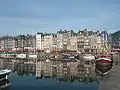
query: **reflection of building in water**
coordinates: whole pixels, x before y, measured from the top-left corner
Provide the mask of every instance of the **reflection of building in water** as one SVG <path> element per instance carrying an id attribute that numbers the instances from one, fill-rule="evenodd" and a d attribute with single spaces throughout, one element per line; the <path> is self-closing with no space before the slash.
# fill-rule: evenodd
<path id="1" fill-rule="evenodd" d="M 23 75 L 24 74 L 23 69 L 24 71 L 24 64 L 20 63 L 21 64 L 17 64 L 16 70 L 18 75 Z"/>
<path id="2" fill-rule="evenodd" d="M 17 74 L 20 75 L 27 75 L 32 74 L 37 76 L 35 77 L 38 77 L 43 78 L 41 77 L 47 78 L 51 78 L 59 80 L 60 82 L 64 81 L 65 82 L 75 82 L 73 81 L 78 80 L 80 82 L 85 81 L 89 82 L 87 81 L 94 81 L 94 80 L 96 77 L 94 66 L 91 65 L 91 62 L 89 63 L 86 62 L 84 63 L 80 61 L 74 60 L 45 60 L 47 61 L 43 60 L 45 61 L 37 61 L 36 64 L 32 63 L 22 63 L 18 62 L 14 63 L 8 62 L 0 62 L 0 68 L 11 68 L 14 70 L 12 71 L 17 71 Z"/>
<path id="3" fill-rule="evenodd" d="M 85 70 L 84 65 L 80 64 L 78 64 L 78 75 L 79 81 L 83 80 L 81 79 L 84 78 L 85 74 Z"/>
<path id="4" fill-rule="evenodd" d="M 81 82 L 87 81 L 85 82 L 92 81 L 90 82 L 94 81 L 95 77 L 96 78 L 95 74 L 94 69 L 93 67 L 85 67 L 85 65 L 77 61 L 66 61 L 68 60 L 64 61 L 66 60 L 62 61 L 56 61 L 58 60 L 54 61 L 51 60 L 46 62 L 42 61 L 38 61 L 36 64 L 36 77 L 41 77 L 42 74 L 45 78 L 55 78 L 61 82 L 61 81 L 68 82 L 74 82 L 74 80 L 77 80 Z"/>
<path id="5" fill-rule="evenodd" d="M 36 64 L 36 77 L 41 77 L 42 74 L 44 74 L 44 76 L 52 76 L 52 62 L 48 60 L 44 61 L 37 61 Z"/>
<path id="6" fill-rule="evenodd" d="M 36 65 L 34 64 L 27 64 L 21 63 L 17 63 L 16 70 L 18 75 L 25 75 L 23 74 L 27 75 L 31 75 L 29 74 L 35 75 Z"/>
<path id="7" fill-rule="evenodd" d="M 41 61 L 37 61 L 36 64 L 36 77 L 41 77 L 41 68 L 42 62 Z"/>
<path id="8" fill-rule="evenodd" d="M 4 59 L 6 60 L 0 60 L 0 68 L 4 69 L 8 68 L 6 69 L 10 69 L 14 72 L 18 71 L 16 72 L 20 75 L 27 74 L 25 75 L 33 74 L 34 75 L 36 71 L 36 65 L 37 64 L 33 63 L 28 62 L 30 63 L 26 62 L 23 63 L 19 62 L 18 62 L 14 60 Z"/>
<path id="9" fill-rule="evenodd" d="M 52 71 L 52 78 L 57 78 L 57 76 L 60 74 L 59 72 L 61 72 L 61 66 L 60 66 L 61 65 L 61 62 L 59 61 L 54 60 L 52 61 L 52 70 L 51 70 Z M 58 71 L 60 71 L 58 72 Z"/>
<path id="10" fill-rule="evenodd" d="M 48 60 L 49 61 L 45 61 L 44 64 L 45 65 L 41 68 L 43 68 L 44 76 L 52 76 L 52 62 Z"/>
<path id="11" fill-rule="evenodd" d="M 71 82 L 71 81 L 73 77 L 77 77 L 77 63 L 78 65 L 77 61 L 66 61 L 62 62 L 63 64 L 63 78 L 61 78 L 65 81 Z"/>
<path id="12" fill-rule="evenodd" d="M 96 75 L 94 69 L 95 71 L 94 67 L 90 67 L 88 64 L 88 66 L 81 64 L 79 64 L 78 67 L 78 73 L 79 81 L 82 81 L 89 82 L 87 81 L 92 82 L 96 79 L 97 79 Z"/>
<path id="13" fill-rule="evenodd" d="M 70 69 L 70 74 L 73 76 L 77 76 L 78 71 L 77 70 L 78 62 L 76 61 L 72 61 L 74 62 L 68 62 L 68 66 Z"/>
<path id="14" fill-rule="evenodd" d="M 0 59 L 0 67 L 2 70 L 4 66 L 3 65 L 4 61 Z"/>
<path id="15" fill-rule="evenodd" d="M 5 68 L 11 69 L 12 63 L 7 59 L 3 59 L 5 60 L 1 59 L 0 62 L 0 68 L 3 69 L 7 69 Z"/>

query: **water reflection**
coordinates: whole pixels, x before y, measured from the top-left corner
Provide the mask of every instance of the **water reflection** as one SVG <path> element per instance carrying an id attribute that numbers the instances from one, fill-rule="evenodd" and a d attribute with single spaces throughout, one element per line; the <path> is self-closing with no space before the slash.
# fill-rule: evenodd
<path id="1" fill-rule="evenodd" d="M 84 64 L 79 61 L 60 61 L 54 60 L 40 61 L 28 63 L 29 62 L 16 62 L 13 60 L 6 61 L 1 60 L 0 63 L 0 68 L 7 68 L 12 69 L 13 73 L 15 73 L 20 76 L 24 76 L 25 75 L 27 76 L 32 75 L 36 76 L 36 79 L 53 79 L 58 81 L 62 83 L 62 82 L 71 83 L 78 82 L 87 84 L 88 83 L 92 83 L 97 82 L 98 84 L 99 80 L 96 75 L 94 67 L 94 65 L 89 63 L 88 64 Z"/>

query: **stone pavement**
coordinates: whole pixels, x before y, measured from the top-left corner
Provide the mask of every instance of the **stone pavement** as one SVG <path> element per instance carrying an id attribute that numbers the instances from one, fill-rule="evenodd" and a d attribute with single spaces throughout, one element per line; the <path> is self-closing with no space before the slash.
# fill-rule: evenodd
<path id="1" fill-rule="evenodd" d="M 120 65 L 117 65 L 113 66 L 113 67 L 111 71 L 108 75 L 103 78 L 104 79 L 100 81 L 99 88 L 98 90 L 120 90 Z"/>

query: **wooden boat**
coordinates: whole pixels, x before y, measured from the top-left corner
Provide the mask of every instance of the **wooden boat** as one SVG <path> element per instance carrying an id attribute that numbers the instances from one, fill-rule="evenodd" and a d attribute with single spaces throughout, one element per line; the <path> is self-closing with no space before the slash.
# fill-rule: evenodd
<path id="1" fill-rule="evenodd" d="M 104 56 L 106 55 L 102 56 L 97 59 L 96 58 L 95 65 L 95 70 L 98 75 L 103 76 L 107 74 L 111 71 L 113 61 L 111 60 L 111 56 Z"/>

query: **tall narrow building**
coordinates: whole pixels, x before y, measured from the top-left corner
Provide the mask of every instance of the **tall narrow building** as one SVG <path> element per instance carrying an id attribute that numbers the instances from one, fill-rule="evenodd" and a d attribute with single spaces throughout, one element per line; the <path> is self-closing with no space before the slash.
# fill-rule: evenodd
<path id="1" fill-rule="evenodd" d="M 42 48 L 42 38 L 43 34 L 41 33 L 37 33 L 36 38 L 36 48 L 37 50 L 41 50 Z"/>

